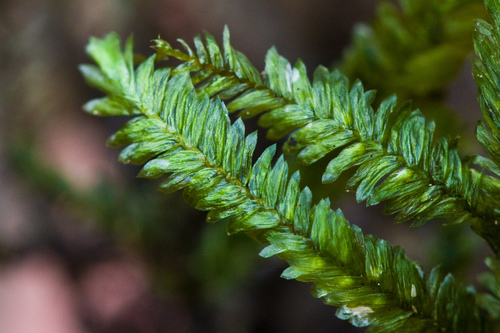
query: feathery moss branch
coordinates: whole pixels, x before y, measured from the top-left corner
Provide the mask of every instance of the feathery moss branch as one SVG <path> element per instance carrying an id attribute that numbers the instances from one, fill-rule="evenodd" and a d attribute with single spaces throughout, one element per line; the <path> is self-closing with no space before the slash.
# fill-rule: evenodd
<path id="1" fill-rule="evenodd" d="M 490 170 L 500 177 L 500 1 L 496 0 L 486 0 L 485 2 L 487 11 L 492 22 L 490 24 L 482 20 L 477 20 L 476 23 L 474 42 L 476 53 L 478 57 L 474 62 L 473 74 L 478 86 L 479 92 L 479 100 L 484 120 L 486 125 L 479 121 L 476 130 L 476 136 L 492 160 L 487 162 Z M 495 201 L 493 208 L 497 214 L 494 219 L 474 226 L 481 235 L 491 243 L 495 242 L 497 245 L 500 238 L 500 218 L 498 218 L 500 197 L 500 193 L 496 190 L 493 194 Z M 498 254 L 499 250 L 494 252 Z"/>
<path id="2" fill-rule="evenodd" d="M 340 211 L 330 210 L 328 199 L 312 205 L 312 193 L 306 188 L 299 190 L 299 173 L 294 173 L 289 179 L 287 165 L 281 157 L 271 166 L 276 146 L 267 148 L 254 165 L 251 161 L 256 137 L 255 132 L 245 137 L 243 122 L 239 120 L 231 124 L 224 104 L 204 93 L 195 91 L 187 73 L 172 75 L 169 69 L 154 69 L 154 57 L 150 57 L 134 71 L 132 67 L 132 40 L 128 41 L 123 54 L 117 35 L 110 35 L 101 40 L 91 39 L 87 50 L 101 68 L 85 64 L 80 68 L 88 82 L 107 93 L 107 97 L 86 103 L 86 109 L 93 114 L 106 115 L 136 115 L 125 126 L 109 139 L 111 145 L 127 145 L 120 155 L 120 161 L 145 165 L 139 175 L 143 177 L 154 178 L 169 174 L 159 187 L 166 192 L 182 189 L 185 200 L 197 209 L 209 211 L 207 221 L 227 220 L 228 233 L 244 232 L 269 245 L 260 253 L 265 258 L 276 254 L 291 264 L 282 277 L 314 283 L 313 294 L 328 304 L 338 306 L 337 316 L 348 319 L 356 326 L 371 326 L 372 332 L 405 331 L 482 331 L 484 319 L 475 302 L 474 290 L 458 286 L 451 275 L 445 275 L 436 267 L 426 279 L 417 264 L 406 257 L 403 250 L 373 236 L 365 236 L 358 227 L 349 224 Z"/>
<path id="3" fill-rule="evenodd" d="M 475 37 L 475 47 L 478 57 L 474 62 L 474 68 L 473 73 L 479 89 L 479 100 L 484 119 L 486 126 L 481 122 L 478 123 L 477 134 L 479 140 L 490 157 L 495 164 L 492 170 L 499 174 L 500 164 L 500 56 L 500 2 L 497 0 L 486 0 L 487 7 L 492 24 L 486 22 L 482 20 L 476 20 Z"/>
<path id="4" fill-rule="evenodd" d="M 500 191 L 500 179 L 482 173 L 469 167 L 469 163 L 481 159 L 461 160 L 455 143 L 443 137 L 434 139 L 434 122 L 427 122 L 419 110 L 413 110 L 407 102 L 397 107 L 396 96 L 391 96 L 383 101 L 375 113 L 372 106 L 375 96 L 374 91 L 365 91 L 360 81 L 356 81 L 351 87 L 346 77 L 336 71 L 331 72 L 321 66 L 316 69 L 312 83 L 308 80 L 305 65 L 299 60 L 294 67 L 273 48 L 267 53 L 265 71 L 262 77 L 243 55 L 233 49 L 229 41 L 229 32 L 226 27 L 223 38 L 223 52 L 210 34 L 206 33 L 205 45 L 198 35 L 195 39 L 196 53 L 183 41 L 187 54 L 173 48 L 163 40 L 155 40 L 158 54 L 172 56 L 184 61 L 174 72 L 191 72 L 198 91 L 232 100 L 227 105 L 229 111 L 240 111 L 239 115 L 244 118 L 260 115 L 259 124 L 269 128 L 268 137 L 274 140 L 290 134 L 284 146 L 285 153 L 298 153 L 298 161 L 307 165 L 313 163 L 334 150 L 340 150 L 339 155 L 329 163 L 323 177 L 323 182 L 332 182 L 347 169 L 357 166 L 357 172 L 349 181 L 347 185 L 350 190 L 355 190 L 358 201 L 367 201 L 367 205 L 373 205 L 386 200 L 384 211 L 389 214 L 398 213 L 396 221 L 400 222 L 413 219 L 412 226 L 420 226 L 430 219 L 445 218 L 454 223 L 469 222 L 480 236 L 486 239 L 495 252 L 500 254 L 500 239 L 486 235 L 480 226 L 500 219 L 500 211 L 495 209 Z M 481 167 L 490 165 L 486 161 Z"/>

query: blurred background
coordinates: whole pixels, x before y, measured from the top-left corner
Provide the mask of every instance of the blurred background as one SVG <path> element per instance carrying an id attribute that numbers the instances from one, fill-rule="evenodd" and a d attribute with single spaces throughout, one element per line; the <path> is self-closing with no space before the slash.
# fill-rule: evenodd
<path id="1" fill-rule="evenodd" d="M 77 69 L 78 64 L 90 61 L 83 50 L 90 36 L 100 37 L 113 30 L 125 38 L 133 33 L 137 52 L 151 54 L 150 40 L 159 36 L 171 42 L 180 37 L 190 42 L 193 36 L 205 29 L 220 39 L 224 24 L 229 25 L 233 45 L 248 56 L 258 69 L 263 69 L 265 53 L 273 45 L 293 63 L 299 56 L 311 71 L 320 64 L 329 65 L 339 60 L 350 40 L 353 23 L 372 20 L 376 1 L 264 0 L 3 0 L 0 4 L 0 333 L 129 332 L 349 332 L 352 326 L 334 317 L 335 309 L 310 296 L 308 284 L 279 279 L 285 264 L 276 259 L 262 259 L 257 255 L 262 246 L 242 235 L 227 237 L 224 225 L 205 224 L 205 213 L 191 209 L 182 201 L 181 194 L 163 195 L 155 190 L 157 183 L 135 178 L 138 168 L 116 162 L 119 151 L 105 147 L 105 139 L 123 123 L 123 119 L 96 119 L 82 112 L 82 104 L 101 94 L 85 85 Z M 437 229 L 434 222 L 418 229 L 410 229 L 408 224 L 392 225 L 393 218 L 382 216 L 380 207 L 360 210 L 352 194 L 333 202 L 333 207 L 341 207 L 350 221 L 396 245 L 403 245 L 411 258 L 419 260 L 427 271 L 445 257 L 452 271 L 458 272 L 485 250 L 462 226 Z M 459 105 L 475 123 L 480 114 L 475 104 L 474 85 L 467 67 L 453 85 L 449 95 L 464 98 L 463 90 L 468 91 L 467 100 Z M 464 279 L 465 283 L 474 283 L 476 267 L 472 265 Z"/>

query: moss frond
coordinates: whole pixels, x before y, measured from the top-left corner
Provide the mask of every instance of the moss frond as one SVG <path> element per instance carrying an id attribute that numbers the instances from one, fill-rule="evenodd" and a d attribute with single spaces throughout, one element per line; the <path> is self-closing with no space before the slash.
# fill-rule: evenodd
<path id="1" fill-rule="evenodd" d="M 253 165 L 252 156 L 256 140 L 256 133 L 245 136 L 243 123 L 240 119 L 231 125 L 225 106 L 218 97 L 211 97 L 202 90 L 196 91 L 188 74 L 154 67 L 154 56 L 132 69 L 130 42 L 122 53 L 117 35 L 110 35 L 102 40 L 92 39 L 87 50 L 100 67 L 82 66 L 82 71 L 89 83 L 109 94 L 106 98 L 89 102 L 85 107 L 91 114 L 108 115 L 135 115 L 127 124 L 110 138 L 109 144 L 113 146 L 125 146 L 119 157 L 125 163 L 145 164 L 139 175 L 148 178 L 165 177 L 159 189 L 166 192 L 182 189 L 185 200 L 197 209 L 209 211 L 207 220 L 211 222 L 226 220 L 228 233 L 244 232 L 269 245 L 260 253 L 264 257 L 277 255 L 289 263 L 290 267 L 282 273 L 284 278 L 313 282 L 313 294 L 328 304 L 338 306 L 337 316 L 359 326 L 371 325 L 372 332 L 405 331 L 482 331 L 484 319 L 475 301 L 475 294 L 472 289 L 459 286 L 451 275 L 445 275 L 436 267 L 426 279 L 418 264 L 408 259 L 403 250 L 373 236 L 363 234 L 357 226 L 350 225 L 339 210 L 333 212 L 327 199 L 312 206 L 312 194 L 308 188 L 299 189 L 299 173 L 288 176 L 288 167 L 281 156 L 273 166 L 271 161 L 275 153 L 275 146 L 269 146 Z M 362 135 L 373 135 L 368 131 Z"/>

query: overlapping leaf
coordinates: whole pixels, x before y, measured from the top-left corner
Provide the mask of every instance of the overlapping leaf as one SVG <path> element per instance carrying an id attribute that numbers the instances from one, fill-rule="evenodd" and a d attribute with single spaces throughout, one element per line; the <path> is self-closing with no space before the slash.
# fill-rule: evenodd
<path id="1" fill-rule="evenodd" d="M 295 173 L 288 179 L 287 165 L 281 158 L 271 167 L 275 147 L 268 148 L 252 166 L 251 158 L 255 144 L 255 134 L 245 135 L 241 119 L 231 124 L 224 106 L 219 99 L 195 91 L 187 74 L 170 75 L 169 69 L 153 69 L 153 58 L 149 58 L 134 71 L 131 67 L 131 41 L 122 55 L 117 36 L 111 35 L 102 40 L 92 39 L 87 50 L 102 68 L 83 66 L 82 71 L 88 81 L 109 94 L 106 99 L 90 102 L 85 106 L 90 113 L 103 115 L 138 114 L 108 140 L 111 145 L 126 145 L 120 156 L 121 161 L 141 164 L 145 164 L 139 176 L 153 178 L 167 175 L 159 189 L 168 192 L 184 188 L 183 194 L 187 202 L 198 209 L 210 211 L 206 220 L 213 221 L 228 219 L 228 233 L 244 231 L 269 244 L 260 254 L 265 257 L 276 255 L 288 261 L 290 265 L 282 277 L 314 282 L 313 293 L 326 303 L 340 307 L 336 314 L 341 318 L 350 320 L 356 326 L 370 325 L 373 332 L 406 331 L 436 331 L 447 330 L 461 332 L 480 331 L 483 327 L 481 315 L 474 301 L 474 291 L 456 285 L 452 276 L 444 276 L 437 267 L 426 280 L 419 266 L 405 256 L 404 251 L 372 236 L 364 236 L 359 228 L 348 223 L 340 211 L 331 211 L 328 201 L 323 200 L 312 206 L 312 194 L 307 188 L 299 190 L 299 173 Z"/>

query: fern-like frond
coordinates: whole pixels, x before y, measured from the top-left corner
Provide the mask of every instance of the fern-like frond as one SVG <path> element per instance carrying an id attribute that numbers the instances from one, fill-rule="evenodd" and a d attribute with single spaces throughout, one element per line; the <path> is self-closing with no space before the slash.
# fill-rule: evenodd
<path id="1" fill-rule="evenodd" d="M 479 100 L 484 119 L 486 126 L 482 123 L 478 123 L 477 134 L 478 138 L 484 148 L 499 169 L 500 167 L 500 50 L 500 2 L 491 0 L 486 1 L 490 16 L 492 20 L 491 24 L 481 20 L 476 20 L 475 39 L 475 47 L 478 58 L 474 62 L 474 76 L 479 88 Z"/>
<path id="2" fill-rule="evenodd" d="M 385 97 L 396 92 L 400 98 L 416 100 L 440 93 L 442 94 L 449 82 L 460 72 L 460 68 L 466 59 L 472 52 L 473 45 L 470 37 L 474 19 L 485 17 L 483 0 L 455 0 L 445 1 L 423 0 L 399 0 L 397 5 L 386 0 L 378 5 L 376 17 L 371 24 L 358 24 L 355 28 L 351 45 L 347 50 L 341 64 L 342 70 L 349 78 L 360 78 L 366 87 L 375 88 L 381 96 Z"/>
<path id="3" fill-rule="evenodd" d="M 476 131 L 477 138 L 492 160 L 485 167 L 500 177 L 500 58 L 500 1 L 496 0 L 486 0 L 485 2 L 488 13 L 491 20 L 491 24 L 481 20 L 477 20 L 476 24 L 474 40 L 476 53 L 479 58 L 474 60 L 474 66 L 473 73 L 479 89 L 479 100 L 485 123 L 479 122 Z M 500 220 L 496 215 L 495 218 L 475 226 L 481 234 L 488 235 L 489 239 L 489 243 L 500 243 Z M 500 193 L 495 182 L 495 188 L 491 194 L 495 199 L 493 206 L 497 214 L 500 213 Z"/>
<path id="4" fill-rule="evenodd" d="M 308 79 L 304 64 L 299 60 L 294 67 L 273 48 L 266 55 L 265 75 L 261 78 L 247 60 L 233 49 L 229 42 L 229 32 L 225 28 L 223 52 L 207 33 L 206 46 L 196 37 L 195 44 L 198 56 L 186 45 L 187 55 L 173 48 L 164 41 L 156 40 L 156 47 L 159 53 L 176 57 L 185 62 L 173 70 L 177 72 L 190 71 L 199 90 L 224 98 L 233 97 L 227 106 L 230 112 L 239 110 L 242 118 L 263 114 L 259 120 L 259 124 L 269 128 L 268 138 L 278 139 L 292 132 L 284 146 L 285 153 L 298 153 L 298 161 L 307 165 L 313 163 L 334 150 L 340 150 L 339 155 L 330 162 L 323 176 L 323 182 L 332 182 L 347 169 L 357 166 L 357 172 L 348 183 L 348 188 L 356 191 L 358 201 L 367 201 L 367 205 L 373 205 L 386 200 L 385 213 L 398 213 L 397 221 L 413 220 L 413 225 L 418 226 L 433 218 L 446 218 L 455 223 L 500 219 L 500 212 L 495 208 L 500 190 L 500 181 L 468 167 L 468 162 L 461 159 L 456 148 L 456 143 L 442 137 L 434 140 L 434 123 L 426 121 L 420 111 L 412 109 L 408 103 L 396 107 L 396 97 L 392 96 L 384 100 L 375 113 L 372 105 L 375 97 L 374 91 L 365 91 L 360 81 L 356 81 L 352 86 L 344 75 L 321 66 L 314 72 L 312 83 Z M 496 253 L 500 249 L 498 245 L 493 244 Z M 235 70 L 246 67 L 246 71 Z M 223 82 L 234 82 L 228 86 Z M 205 81 L 199 82 L 200 75 Z M 211 56 L 203 56 L 208 51 Z"/>
<path id="5" fill-rule="evenodd" d="M 340 211 L 330 210 L 328 199 L 312 205 L 312 193 L 306 188 L 299 190 L 299 173 L 294 173 L 289 179 L 287 165 L 281 157 L 271 166 L 276 146 L 269 147 L 252 166 L 252 156 L 256 140 L 256 133 L 245 136 L 242 120 L 231 124 L 224 104 L 202 92 L 196 92 L 187 73 L 172 75 L 169 69 L 154 69 L 154 57 L 149 58 L 133 71 L 131 57 L 131 42 L 127 43 L 125 53 L 121 52 L 117 35 L 110 35 L 102 40 L 92 39 L 87 50 L 101 68 L 86 65 L 81 68 L 89 83 L 105 91 L 108 97 L 87 103 L 86 109 L 93 114 L 107 115 L 132 114 L 137 115 L 109 139 L 111 145 L 127 145 L 120 155 L 122 161 L 145 165 L 139 175 L 143 177 L 152 178 L 168 175 L 159 188 L 166 192 L 182 189 L 185 200 L 197 209 L 209 211 L 207 220 L 213 222 L 226 219 L 228 233 L 244 232 L 269 245 L 260 253 L 264 257 L 277 255 L 287 261 L 291 266 L 282 273 L 284 278 L 313 282 L 313 294 L 328 304 L 340 307 L 336 314 L 358 326 L 370 325 L 373 332 L 408 331 L 450 331 L 465 332 L 482 331 L 483 319 L 475 301 L 474 290 L 458 286 L 451 275 L 446 276 L 436 267 L 426 279 L 417 264 L 406 257 L 403 250 L 373 236 L 365 236 L 358 227 L 349 224 Z"/>

